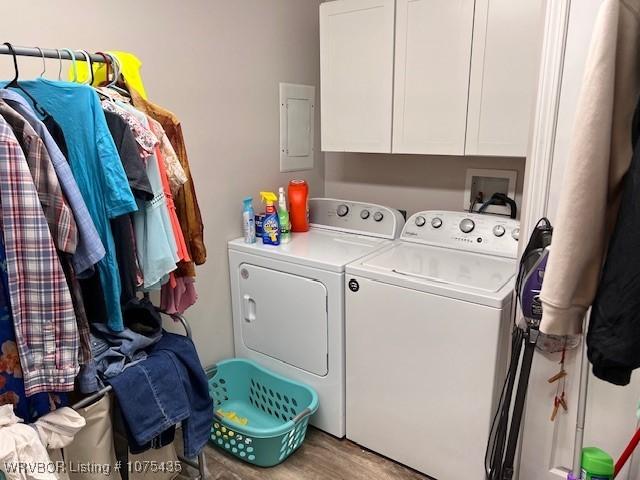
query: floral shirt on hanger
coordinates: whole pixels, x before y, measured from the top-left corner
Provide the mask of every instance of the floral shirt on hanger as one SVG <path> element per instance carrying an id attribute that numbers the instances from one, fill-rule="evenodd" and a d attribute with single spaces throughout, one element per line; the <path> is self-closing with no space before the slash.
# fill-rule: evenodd
<path id="1" fill-rule="evenodd" d="M 13 404 L 15 414 L 26 422 L 30 423 L 42 416 L 58 408 L 68 404 L 68 394 L 59 394 L 39 393 L 26 398 L 24 387 L 24 383 L 18 351 L 15 339 L 14 327 L 9 298 L 7 267 L 3 237 L 0 230 L 0 406 L 9 404 Z"/>

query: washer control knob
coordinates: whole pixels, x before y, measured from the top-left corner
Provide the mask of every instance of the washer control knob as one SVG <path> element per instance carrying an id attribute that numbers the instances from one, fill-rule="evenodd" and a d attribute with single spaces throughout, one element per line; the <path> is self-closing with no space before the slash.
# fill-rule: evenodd
<path id="1" fill-rule="evenodd" d="M 441 227 L 443 223 L 442 219 L 438 217 L 434 217 L 431 222 L 431 225 L 432 227 L 437 229 Z"/>
<path id="2" fill-rule="evenodd" d="M 473 231 L 475 227 L 475 225 L 474 221 L 468 218 L 464 218 L 460 223 L 459 226 L 460 230 L 464 233 L 469 233 Z"/>
<path id="3" fill-rule="evenodd" d="M 374 213 L 374 217 L 373 217 L 376 222 L 378 222 L 382 221 L 384 217 L 383 213 L 378 211 Z"/>
<path id="4" fill-rule="evenodd" d="M 361 219 L 365 220 L 369 218 L 370 216 L 370 211 L 365 209 L 361 211 L 360 215 Z"/>
<path id="5" fill-rule="evenodd" d="M 337 213 L 339 217 L 343 217 L 347 215 L 349 212 L 349 208 L 347 205 L 343 204 L 342 204 L 337 207 Z"/>
<path id="6" fill-rule="evenodd" d="M 423 227 L 426 223 L 426 219 L 422 216 L 418 216 L 415 220 L 415 225 L 419 227 Z"/>
<path id="7" fill-rule="evenodd" d="M 493 234 L 497 237 L 501 237 L 505 234 L 505 230 L 504 226 L 500 225 L 496 225 L 493 229 Z"/>
<path id="8" fill-rule="evenodd" d="M 518 228 L 514 228 L 511 233 L 512 238 L 517 241 L 518 240 L 519 240 L 520 229 Z"/>

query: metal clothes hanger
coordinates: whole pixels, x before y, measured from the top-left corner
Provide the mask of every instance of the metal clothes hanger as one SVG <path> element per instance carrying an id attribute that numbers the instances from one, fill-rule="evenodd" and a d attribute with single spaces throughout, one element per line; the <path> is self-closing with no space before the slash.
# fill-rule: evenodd
<path id="1" fill-rule="evenodd" d="M 62 79 L 61 75 L 62 73 L 62 60 L 61 53 L 59 49 L 56 49 L 56 50 L 58 57 L 59 63 L 58 80 L 61 81 Z"/>
<path id="2" fill-rule="evenodd" d="M 15 51 L 11 43 L 7 42 L 4 42 L 4 45 L 6 45 L 11 53 L 12 54 L 15 74 L 13 79 L 2 88 L 6 89 L 11 88 L 15 88 L 19 90 L 25 94 L 32 102 L 35 110 L 41 115 L 45 116 L 47 113 L 43 108 L 39 106 L 35 98 L 26 90 L 18 84 L 19 72 L 17 58 Z"/>
<path id="3" fill-rule="evenodd" d="M 85 58 L 85 62 L 87 63 L 88 67 L 88 71 L 87 80 L 83 82 L 86 85 L 92 85 L 94 80 L 93 65 L 90 55 L 87 51 L 83 50 L 79 50 L 79 51 Z"/>
<path id="4" fill-rule="evenodd" d="M 39 76 L 44 79 L 44 75 L 46 71 L 46 63 L 44 54 L 43 50 L 39 47 L 35 47 L 40 53 L 42 60 L 43 67 L 42 71 Z"/>
<path id="5" fill-rule="evenodd" d="M 117 56 L 107 53 L 107 55 L 111 58 L 116 71 L 115 71 L 113 81 L 106 86 L 112 89 L 125 96 L 131 96 L 127 90 L 121 88 L 116 85 L 120 77 L 122 69 L 121 70 L 121 65 L 120 61 Z"/>
<path id="6" fill-rule="evenodd" d="M 77 68 L 76 59 L 75 55 L 73 51 L 67 48 L 63 48 L 60 50 L 67 52 L 71 58 L 73 74 L 74 76 L 72 81 L 76 82 L 78 81 L 77 72 Z"/>

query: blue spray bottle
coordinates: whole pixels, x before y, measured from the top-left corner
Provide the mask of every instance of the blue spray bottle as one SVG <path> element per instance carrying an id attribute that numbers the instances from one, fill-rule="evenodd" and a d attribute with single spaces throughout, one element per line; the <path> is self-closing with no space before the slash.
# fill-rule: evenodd
<path id="1" fill-rule="evenodd" d="M 249 196 L 244 198 L 243 203 L 243 211 L 242 215 L 243 221 L 243 234 L 245 243 L 252 244 L 256 242 L 255 216 L 252 204 L 252 197 Z"/>

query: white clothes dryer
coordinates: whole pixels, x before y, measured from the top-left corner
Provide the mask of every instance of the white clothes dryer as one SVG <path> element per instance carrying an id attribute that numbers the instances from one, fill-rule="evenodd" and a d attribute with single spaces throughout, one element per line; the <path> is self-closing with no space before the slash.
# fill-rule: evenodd
<path id="1" fill-rule="evenodd" d="M 517 221 L 494 216 L 442 211 L 424 211 L 414 215 L 408 220 L 398 241 L 348 265 L 346 269 L 346 294 L 347 438 L 439 480 L 484 480 L 484 454 L 493 414 L 506 368 L 510 329 L 510 311 L 515 278 L 519 225 Z"/>
<path id="2" fill-rule="evenodd" d="M 402 230 L 404 219 L 397 210 L 373 204 L 323 198 L 309 200 L 311 229 L 304 233 L 294 233 L 290 243 L 277 246 L 265 245 L 259 240 L 256 244 L 246 244 L 242 237 L 228 243 L 234 333 L 235 356 L 249 358 L 282 375 L 307 384 L 317 391 L 319 398 L 319 411 L 311 418 L 311 424 L 337 437 L 345 436 L 344 268 L 347 264 L 392 243 Z"/>

